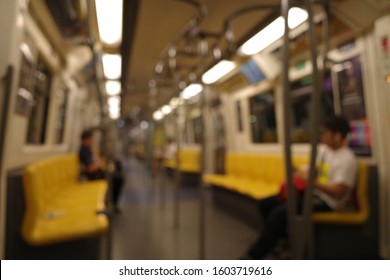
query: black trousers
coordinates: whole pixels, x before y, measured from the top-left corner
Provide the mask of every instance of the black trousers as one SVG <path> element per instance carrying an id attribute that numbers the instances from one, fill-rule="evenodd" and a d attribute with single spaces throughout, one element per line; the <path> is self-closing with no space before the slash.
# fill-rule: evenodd
<path id="1" fill-rule="evenodd" d="M 115 161 L 115 171 L 111 174 L 109 174 L 108 179 L 109 177 L 111 188 L 112 186 L 112 195 L 111 199 L 114 206 L 117 207 L 118 205 L 119 198 L 122 190 L 124 181 L 124 177 L 122 173 L 122 169 L 121 165 L 119 161 Z M 106 179 L 106 173 L 102 170 L 100 169 L 96 171 L 91 173 L 87 173 L 83 174 L 86 175 L 89 181 L 90 180 L 97 180 Z"/>
<path id="2" fill-rule="evenodd" d="M 280 201 L 278 196 L 273 196 L 259 201 L 258 206 L 261 215 L 262 215 L 264 222 L 264 226 L 260 238 L 252 245 L 248 251 L 248 255 L 255 259 L 261 259 L 265 257 L 275 246 L 277 242 L 284 234 L 286 230 L 287 224 L 287 203 Z M 313 212 L 331 211 L 332 209 L 327 205 L 323 202 L 318 202 L 313 205 Z M 298 199 L 298 207 L 301 208 L 302 206 L 302 201 Z"/>
<path id="3" fill-rule="evenodd" d="M 114 173 L 111 178 L 112 186 L 112 202 L 115 207 L 119 206 L 118 205 L 119 198 L 123 187 L 124 179 L 123 175 L 120 173 Z"/>

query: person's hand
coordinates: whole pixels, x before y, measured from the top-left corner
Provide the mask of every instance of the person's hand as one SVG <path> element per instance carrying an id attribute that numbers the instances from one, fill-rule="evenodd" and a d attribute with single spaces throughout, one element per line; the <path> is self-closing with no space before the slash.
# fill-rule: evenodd
<path id="1" fill-rule="evenodd" d="M 101 157 L 100 159 L 99 157 L 99 166 L 102 168 L 104 168 L 106 164 L 106 162 L 105 158 Z"/>
<path id="2" fill-rule="evenodd" d="M 308 166 L 302 166 L 298 168 L 295 168 L 294 171 L 294 177 L 307 181 L 308 179 Z"/>

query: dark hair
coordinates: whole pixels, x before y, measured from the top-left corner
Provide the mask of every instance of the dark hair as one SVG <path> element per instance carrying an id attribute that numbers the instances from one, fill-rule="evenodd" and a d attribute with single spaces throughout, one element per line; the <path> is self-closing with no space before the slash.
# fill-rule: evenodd
<path id="1" fill-rule="evenodd" d="M 91 130 L 88 130 L 84 131 L 81 135 L 81 139 L 84 140 L 92 137 L 93 135 L 93 131 Z"/>
<path id="2" fill-rule="evenodd" d="M 335 116 L 337 117 L 333 117 L 325 121 L 322 125 L 324 128 L 332 132 L 333 133 L 339 133 L 341 134 L 343 139 L 346 138 L 347 135 L 350 129 L 350 127 L 349 123 L 345 118 Z"/>

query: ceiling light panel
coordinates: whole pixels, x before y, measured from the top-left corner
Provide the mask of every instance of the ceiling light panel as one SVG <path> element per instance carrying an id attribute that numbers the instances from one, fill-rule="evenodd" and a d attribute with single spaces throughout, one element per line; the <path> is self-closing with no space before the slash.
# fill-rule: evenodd
<path id="1" fill-rule="evenodd" d="M 121 0 L 95 0 L 96 7 L 96 11 L 98 23 L 99 33 L 101 40 L 104 44 L 112 46 L 117 46 L 121 43 L 122 37 L 122 19 L 123 9 L 122 5 L 123 1 Z"/>
<path id="2" fill-rule="evenodd" d="M 121 83 L 118 81 L 107 81 L 105 87 L 106 85 L 106 90 L 107 94 L 111 96 L 116 95 L 118 95 L 121 91 Z"/>
<path id="3" fill-rule="evenodd" d="M 236 68 L 236 63 L 226 60 L 222 60 L 219 62 L 206 72 L 202 77 L 202 81 L 206 84 L 210 84 L 214 83 L 220 79 L 225 76 Z"/>
<path id="4" fill-rule="evenodd" d="M 184 99 L 189 99 L 196 96 L 197 95 L 203 90 L 203 86 L 200 84 L 191 84 L 185 88 L 181 93 L 181 97 Z"/>
<path id="5" fill-rule="evenodd" d="M 283 17 L 279 17 L 255 35 L 240 47 L 239 52 L 242 55 L 253 55 L 261 51 L 283 36 L 284 32 L 284 21 Z M 289 10 L 289 15 L 288 24 L 290 29 L 294 29 L 308 18 L 307 12 L 300 8 L 294 7 Z"/>
<path id="6" fill-rule="evenodd" d="M 105 54 L 102 57 L 104 76 L 105 74 L 106 79 L 115 80 L 119 79 L 121 76 L 121 55 Z"/>

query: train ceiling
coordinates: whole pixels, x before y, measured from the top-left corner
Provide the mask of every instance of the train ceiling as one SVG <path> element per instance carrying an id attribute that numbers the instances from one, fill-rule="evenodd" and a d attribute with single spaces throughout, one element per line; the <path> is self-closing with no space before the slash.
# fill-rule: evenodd
<path id="1" fill-rule="evenodd" d="M 248 0 L 244 1 L 230 0 L 218 1 L 212 0 L 123 0 L 123 36 L 120 51 L 122 55 L 122 115 L 128 117 L 147 108 L 157 107 L 179 92 L 179 84 L 182 80 L 188 83 L 190 79 L 199 79 L 199 73 L 200 57 L 197 51 L 197 44 L 200 36 L 206 37 L 210 50 L 217 45 L 222 50 L 222 54 L 229 57 L 229 50 L 241 44 L 256 33 L 262 27 L 280 14 L 280 8 L 258 9 L 253 9 L 233 18 L 229 23 L 230 30 L 229 35 L 234 34 L 230 45 L 224 36 L 227 30 L 226 19 L 240 10 L 262 4 L 270 4 L 279 5 L 281 0 Z M 59 32 L 67 45 L 95 36 L 97 27 L 89 25 L 96 24 L 96 15 L 91 16 L 94 0 L 33 0 L 32 3 L 45 3 L 58 27 Z M 389 0 L 330 0 L 332 14 L 338 17 L 356 33 L 368 28 L 379 15 L 389 12 Z M 202 63 L 206 69 L 216 63 L 209 50 L 209 54 Z M 328 2 L 325 0 L 316 0 L 316 2 Z M 61 44 L 59 40 L 54 46 Z M 195 3 L 202 3 L 201 7 Z M 294 2 L 303 2 L 298 0 Z"/>
<path id="2" fill-rule="evenodd" d="M 168 52 L 167 48 L 175 41 L 185 25 L 189 23 L 197 14 L 197 9 L 189 3 L 194 1 L 161 0 L 157 1 L 149 0 L 142 1 L 131 1 L 139 3 L 133 6 L 133 10 L 124 8 L 124 18 L 136 17 L 132 25 L 124 26 L 124 30 L 135 29 L 129 32 L 132 38 L 127 40 L 128 44 L 122 46 L 125 59 L 123 63 L 124 82 L 123 113 L 131 112 L 132 108 L 149 105 L 159 106 L 173 94 L 177 94 L 179 81 L 194 70 L 194 65 L 199 65 L 199 58 L 184 55 L 180 56 L 176 53 L 175 71 L 169 71 L 169 56 L 163 54 Z M 387 5 L 386 1 L 372 0 L 363 1 L 343 0 L 330 3 L 333 14 L 339 15 L 342 20 L 356 32 L 368 27 Z M 212 0 L 200 0 L 207 9 L 207 14 L 199 26 L 201 31 L 220 34 L 224 29 L 224 23 L 228 17 L 241 9 L 261 4 L 280 4 L 281 0 L 268 0 L 264 1 L 254 0 L 239 1 L 233 0 L 218 1 Z M 275 10 L 269 9 L 265 10 L 256 10 L 240 15 L 230 22 L 234 36 L 234 42 L 238 45 L 256 33 L 261 25 L 265 23 Z M 191 43 L 196 43 L 196 39 L 191 41 L 191 34 L 186 34 L 177 47 L 182 53 L 185 48 L 191 49 Z M 155 69 L 162 56 L 167 70 L 161 75 L 156 75 Z M 157 86 L 157 91 L 151 92 L 150 81 Z M 211 58 L 205 63 L 209 68 L 213 62 Z M 215 40 L 210 37 L 208 45 L 212 46 Z M 280 14 L 279 7 L 275 12 Z M 129 35 L 124 32 L 124 38 Z M 316 2 L 325 2 L 320 0 Z"/>

